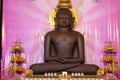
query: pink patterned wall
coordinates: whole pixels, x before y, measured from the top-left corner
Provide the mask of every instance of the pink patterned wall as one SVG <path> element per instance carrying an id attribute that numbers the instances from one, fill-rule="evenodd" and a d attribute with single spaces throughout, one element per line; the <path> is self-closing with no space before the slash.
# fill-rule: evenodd
<path id="1" fill-rule="evenodd" d="M 50 12 L 55 8 L 58 3 L 59 0 L 3 0 L 3 28 L 2 49 L 2 68 L 7 68 L 9 65 L 9 54 L 12 47 L 12 46 L 16 40 L 20 40 L 25 50 L 25 54 L 26 60 L 25 67 L 28 68 L 31 64 L 39 62 L 44 62 L 44 58 L 43 53 L 44 55 L 44 44 L 43 46 L 44 40 L 44 36 L 46 32 L 53 30 L 53 29 L 50 25 L 49 18 Z M 77 12 L 79 19 L 79 21 L 75 28 L 75 29 L 83 34 L 85 38 L 85 47 L 86 63 L 92 64 L 96 64 L 101 67 L 103 66 L 102 62 L 101 62 L 103 55 L 103 47 L 106 41 L 111 41 L 115 42 L 117 49 L 117 53 L 118 63 L 120 66 L 120 14 L 120 0 L 98 0 L 98 3 L 97 0 L 71 0 L 72 2 L 73 7 Z"/>

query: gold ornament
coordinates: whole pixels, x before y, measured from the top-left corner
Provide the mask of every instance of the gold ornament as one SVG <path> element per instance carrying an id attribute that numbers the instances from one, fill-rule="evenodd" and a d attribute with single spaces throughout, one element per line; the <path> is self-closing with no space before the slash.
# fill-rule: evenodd
<path id="1" fill-rule="evenodd" d="M 12 48 L 11 52 L 13 53 L 17 53 L 24 52 L 24 50 L 19 41 L 16 41 Z"/>
<path id="2" fill-rule="evenodd" d="M 58 3 L 57 8 L 72 8 L 71 4 L 71 0 L 59 0 L 59 5 Z"/>

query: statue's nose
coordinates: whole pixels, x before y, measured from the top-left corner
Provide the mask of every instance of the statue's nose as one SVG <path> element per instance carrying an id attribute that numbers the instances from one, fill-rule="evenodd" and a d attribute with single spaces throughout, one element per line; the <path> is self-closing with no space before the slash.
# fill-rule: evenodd
<path id="1" fill-rule="evenodd" d="M 63 23 L 67 23 L 66 19 L 63 19 L 62 21 Z"/>

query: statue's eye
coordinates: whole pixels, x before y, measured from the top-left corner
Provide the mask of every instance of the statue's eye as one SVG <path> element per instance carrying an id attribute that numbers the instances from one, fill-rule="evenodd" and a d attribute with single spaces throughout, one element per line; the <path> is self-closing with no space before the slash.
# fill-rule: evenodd
<path id="1" fill-rule="evenodd" d="M 68 17 L 58 17 L 58 19 L 71 19 Z"/>

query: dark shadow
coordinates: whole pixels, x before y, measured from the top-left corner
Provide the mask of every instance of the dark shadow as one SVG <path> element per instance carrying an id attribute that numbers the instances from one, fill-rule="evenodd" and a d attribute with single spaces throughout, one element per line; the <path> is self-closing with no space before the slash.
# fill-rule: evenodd
<path id="1" fill-rule="evenodd" d="M 1 77 L 1 65 L 2 53 L 2 12 L 3 8 L 2 10 L 3 6 L 3 0 L 0 0 L 0 79 Z"/>

